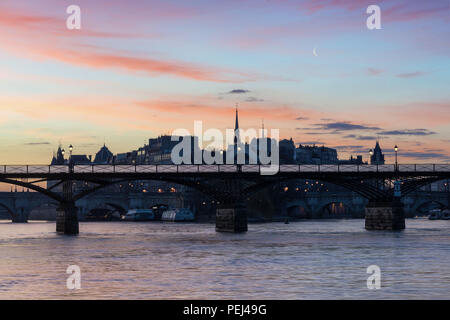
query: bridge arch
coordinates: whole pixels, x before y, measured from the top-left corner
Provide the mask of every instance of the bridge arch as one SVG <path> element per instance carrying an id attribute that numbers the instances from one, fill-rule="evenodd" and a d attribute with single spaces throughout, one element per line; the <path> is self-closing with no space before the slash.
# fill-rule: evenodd
<path id="1" fill-rule="evenodd" d="M 206 186 L 200 182 L 187 179 L 179 178 L 157 177 L 150 178 L 125 178 L 112 181 L 108 181 L 92 179 L 70 179 L 72 181 L 80 181 L 94 183 L 98 185 L 96 186 L 73 195 L 72 200 L 76 202 L 91 194 L 95 193 L 95 192 L 112 185 L 129 181 L 151 181 L 170 182 L 195 189 L 203 193 L 208 196 L 215 198 L 220 195 L 220 191 L 215 193 L 211 186 Z M 32 183 L 6 178 L 0 178 L 0 183 L 15 185 L 30 189 L 46 196 L 60 203 L 66 202 L 64 198 L 61 194 L 45 188 L 35 185 Z M 55 185 L 59 185 L 68 180 L 62 180 Z M 47 181 L 46 179 L 42 179 L 37 182 L 43 182 Z M 117 204 L 110 203 L 113 207 Z M 125 210 L 123 206 L 118 206 L 122 209 Z"/>
<path id="2" fill-rule="evenodd" d="M 376 201 L 380 200 L 384 201 L 393 197 L 393 188 L 379 188 L 373 177 L 352 177 L 348 179 L 345 177 L 340 177 L 336 175 L 325 175 L 317 172 L 317 176 L 301 178 L 293 177 L 282 177 L 272 180 L 268 179 L 248 188 L 251 190 L 266 187 L 282 182 L 288 182 L 301 179 L 321 181 L 321 182 L 334 185 L 355 193 L 366 199 Z M 421 188 L 422 187 L 443 179 L 434 175 L 429 177 L 427 176 L 412 177 L 411 179 L 403 179 L 401 189 L 403 197 Z M 393 184 L 393 180 L 398 178 L 386 178 L 385 185 Z"/>
<path id="3" fill-rule="evenodd" d="M 312 218 L 313 216 L 312 210 L 310 206 L 304 201 L 300 200 L 301 201 L 293 201 L 289 202 L 285 205 L 286 211 L 286 215 L 290 217 L 297 218 Z"/>
<path id="4" fill-rule="evenodd" d="M 9 214 L 11 218 L 12 220 L 13 218 L 15 213 L 14 213 L 12 209 L 11 209 L 6 205 L 2 203 L 0 203 L 0 207 L 6 210 Z"/>
<path id="5" fill-rule="evenodd" d="M 171 178 L 163 177 L 159 178 L 153 177 L 155 178 L 145 178 L 133 179 L 129 178 L 112 181 L 105 182 L 98 185 L 90 189 L 81 192 L 73 197 L 74 201 L 77 201 L 98 191 L 102 189 L 112 185 L 130 181 L 137 181 L 135 180 L 144 181 L 167 182 L 170 182 L 187 187 L 197 190 L 208 196 L 210 196 L 219 200 L 221 192 L 219 191 L 215 191 L 213 185 L 206 185 L 198 181 L 179 178 Z M 87 182 L 100 183 L 93 181 L 89 181 Z"/>
<path id="6" fill-rule="evenodd" d="M 29 183 L 17 180 L 11 179 L 0 178 L 0 183 L 2 183 L 20 186 L 38 192 L 47 196 L 61 203 L 64 199 L 59 195 L 58 194 L 39 186 Z"/>
<path id="7" fill-rule="evenodd" d="M 446 205 L 439 201 L 435 200 L 427 200 L 419 203 L 414 207 L 412 211 L 414 215 L 427 215 L 429 211 L 429 210 L 436 209 L 442 209 L 446 207 Z"/>
<path id="8" fill-rule="evenodd" d="M 124 206 L 110 202 L 108 201 L 109 202 L 105 202 L 105 205 L 110 207 L 118 211 L 118 212 L 125 213 L 127 212 L 127 210 Z"/>
<path id="9" fill-rule="evenodd" d="M 350 202 L 343 200 L 345 201 L 335 201 L 329 202 L 321 207 L 320 216 L 322 218 L 338 218 L 351 217 L 352 215 L 352 206 Z"/>
<path id="10" fill-rule="evenodd" d="M 59 204 L 59 203 L 52 201 L 47 201 L 34 206 L 30 208 L 28 219 L 31 220 L 55 220 L 56 218 L 56 209 L 58 208 Z"/>
<path id="11" fill-rule="evenodd" d="M 96 211 L 99 215 L 102 211 L 105 214 L 111 214 L 117 212 L 119 216 L 126 213 L 128 209 L 128 201 L 121 201 L 121 199 L 114 199 L 109 195 L 105 197 L 88 197 L 80 199 L 76 203 L 78 210 L 78 214 L 81 220 L 87 217 L 93 215 Z"/>
<path id="12" fill-rule="evenodd" d="M 72 199 L 68 200 L 60 193 L 30 183 L 8 178 L 0 178 L 0 182 L 22 186 L 38 192 L 47 196 L 61 203 L 69 201 L 77 201 L 90 194 L 96 191 L 111 185 L 122 182 L 139 180 L 144 181 L 161 181 L 174 183 L 195 189 L 221 202 L 236 198 L 235 192 L 231 191 L 234 188 L 226 188 L 230 181 L 232 185 L 241 178 L 243 183 L 247 185 L 241 192 L 245 197 L 250 194 L 263 188 L 283 181 L 298 180 L 300 177 L 287 176 L 269 177 L 271 176 L 250 175 L 247 177 L 239 177 L 239 173 L 235 175 L 221 176 L 220 178 L 198 177 L 191 175 L 184 176 L 168 175 L 161 174 L 162 175 L 146 176 L 126 176 L 112 182 L 107 176 L 98 175 L 98 178 L 78 176 L 61 176 L 61 183 L 68 180 L 91 182 L 99 185 L 87 190 L 85 190 L 73 195 Z M 369 181 L 373 175 L 363 175 L 360 177 L 352 175 L 348 177 L 319 171 L 304 175 L 302 179 L 310 179 L 307 177 L 312 177 L 316 180 L 342 187 L 363 197 L 370 200 L 385 200 L 393 197 L 393 190 L 382 190 Z M 405 178 L 402 188 L 402 194 L 403 196 L 425 185 L 443 179 L 434 174 L 430 176 L 415 176 L 408 180 Z M 43 182 L 47 179 L 42 179 L 34 182 Z M 388 180 L 394 178 L 384 175 Z M 216 179 L 219 183 L 213 183 Z"/>
<path id="13" fill-rule="evenodd" d="M 347 181 L 340 179 L 334 179 L 326 178 L 322 176 L 320 176 L 305 180 L 314 180 L 333 185 L 344 189 L 351 192 L 354 192 L 362 197 L 366 199 L 370 199 L 376 196 L 380 196 L 383 192 L 380 190 L 376 190 L 376 188 L 366 184 L 362 185 L 359 180 L 357 181 Z M 272 186 L 279 183 L 288 183 L 292 181 L 301 180 L 303 179 L 289 177 L 285 177 L 274 180 L 267 180 L 261 183 L 259 183 L 247 189 L 251 192 L 260 188 L 264 188 Z"/>

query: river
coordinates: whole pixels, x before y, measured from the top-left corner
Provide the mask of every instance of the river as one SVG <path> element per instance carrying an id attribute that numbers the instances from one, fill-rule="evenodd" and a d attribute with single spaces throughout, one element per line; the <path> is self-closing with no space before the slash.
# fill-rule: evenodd
<path id="1" fill-rule="evenodd" d="M 80 236 L 63 236 L 55 234 L 55 223 L 31 221 L 27 224 L 15 224 L 5 221 L 0 222 L 0 299 L 255 299 L 448 299 L 450 291 L 450 221 L 431 221 L 424 219 L 410 219 L 406 221 L 406 229 L 400 232 L 368 231 L 364 230 L 364 220 L 306 220 L 288 224 L 278 223 L 250 224 L 246 234 L 230 234 L 216 233 L 213 224 L 189 223 L 156 223 L 96 222 L 80 223 Z M 68 290 L 66 284 L 68 265 L 79 265 L 81 272 L 81 290 Z M 375 264 L 381 268 L 381 289 L 368 290 L 366 268 Z"/>

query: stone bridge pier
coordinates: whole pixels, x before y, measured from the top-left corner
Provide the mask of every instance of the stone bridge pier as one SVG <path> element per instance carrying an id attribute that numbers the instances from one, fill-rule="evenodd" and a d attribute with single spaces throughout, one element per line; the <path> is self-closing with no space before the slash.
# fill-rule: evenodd
<path id="1" fill-rule="evenodd" d="M 248 228 L 247 216 L 248 216 L 246 204 L 244 197 L 242 181 L 231 179 L 223 181 L 223 189 L 220 196 L 220 206 L 216 210 L 216 232 L 230 232 L 234 233 L 247 232 Z"/>
<path id="2" fill-rule="evenodd" d="M 21 207 L 15 209 L 12 216 L 12 222 L 15 223 L 27 223 L 30 212 L 31 211 L 27 208 L 25 207 Z"/>
<path id="3" fill-rule="evenodd" d="M 405 229 L 405 219 L 404 206 L 402 202 L 398 199 L 394 199 L 393 201 L 387 201 L 369 202 L 366 207 L 365 212 L 365 229 L 370 230 L 401 230 Z"/>
<path id="4" fill-rule="evenodd" d="M 56 232 L 65 234 L 66 235 L 79 235 L 79 221 L 77 212 L 78 208 L 76 207 L 75 202 L 73 198 L 73 183 L 70 179 L 62 183 L 63 195 L 63 199 L 60 204 L 56 211 Z"/>
<path id="5" fill-rule="evenodd" d="M 70 202 L 62 202 L 56 211 L 56 232 L 61 233 L 68 235 L 77 235 L 79 232 L 79 226 L 78 213 L 77 215 L 78 208 L 76 207 L 74 202 L 68 201 Z"/>
<path id="6" fill-rule="evenodd" d="M 247 212 L 246 207 L 244 201 L 238 201 L 229 204 L 217 209 L 216 212 L 216 232 L 232 232 L 236 233 L 248 231 L 247 216 Z"/>

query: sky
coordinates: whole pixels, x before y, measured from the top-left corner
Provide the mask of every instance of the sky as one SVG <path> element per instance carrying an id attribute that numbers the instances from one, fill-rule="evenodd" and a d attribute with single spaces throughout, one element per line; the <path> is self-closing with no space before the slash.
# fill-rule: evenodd
<path id="1" fill-rule="evenodd" d="M 292 138 L 297 143 L 323 145 L 337 149 L 341 160 L 360 154 L 367 160 L 369 150 L 379 140 L 388 162 L 393 162 L 393 145 L 399 145 L 399 163 L 450 163 L 450 9 L 448 0 L 369 0 L 223 0 L 185 1 L 51 0 L 29 1 L 1 0 L 0 8 L 0 163 L 5 164 L 48 164 L 58 145 L 74 145 L 74 154 L 95 154 L 104 143 L 115 153 L 130 151 L 147 143 L 149 138 L 181 128 L 193 131 L 194 120 L 202 120 L 204 128 L 234 128 L 234 105 L 238 102 L 241 128 L 260 128 L 263 118 L 266 129 L 279 129 L 281 138 Z M 67 7 L 74 4 L 81 8 L 81 30 L 70 30 L 66 27 Z M 366 8 L 373 3 L 381 8 L 381 29 L 368 30 Z"/>

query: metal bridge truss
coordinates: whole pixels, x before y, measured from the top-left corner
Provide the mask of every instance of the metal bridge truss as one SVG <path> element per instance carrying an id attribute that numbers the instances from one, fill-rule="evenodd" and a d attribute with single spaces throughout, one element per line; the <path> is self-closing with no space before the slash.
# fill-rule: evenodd
<path id="1" fill-rule="evenodd" d="M 44 194 L 62 203 L 69 201 L 74 202 L 89 194 L 116 183 L 127 181 L 150 180 L 170 182 L 191 187 L 211 196 L 223 204 L 232 203 L 264 188 L 274 184 L 298 179 L 318 180 L 343 187 L 372 201 L 390 201 L 394 195 L 393 186 L 395 181 L 400 181 L 402 196 L 414 191 L 430 183 L 440 180 L 450 178 L 450 164 L 400 164 L 396 165 L 280 165 L 276 173 L 272 175 L 263 174 L 263 170 L 268 166 L 256 165 L 76 165 L 72 166 L 64 165 L 47 166 L 29 165 L 6 165 L 0 166 L 0 182 L 21 186 Z M 67 187 L 67 182 L 80 181 L 91 183 L 90 188 L 73 195 L 68 200 L 68 194 L 55 191 L 56 187 L 62 185 Z M 52 187 L 46 188 L 38 185 L 49 181 L 57 181 Z"/>

